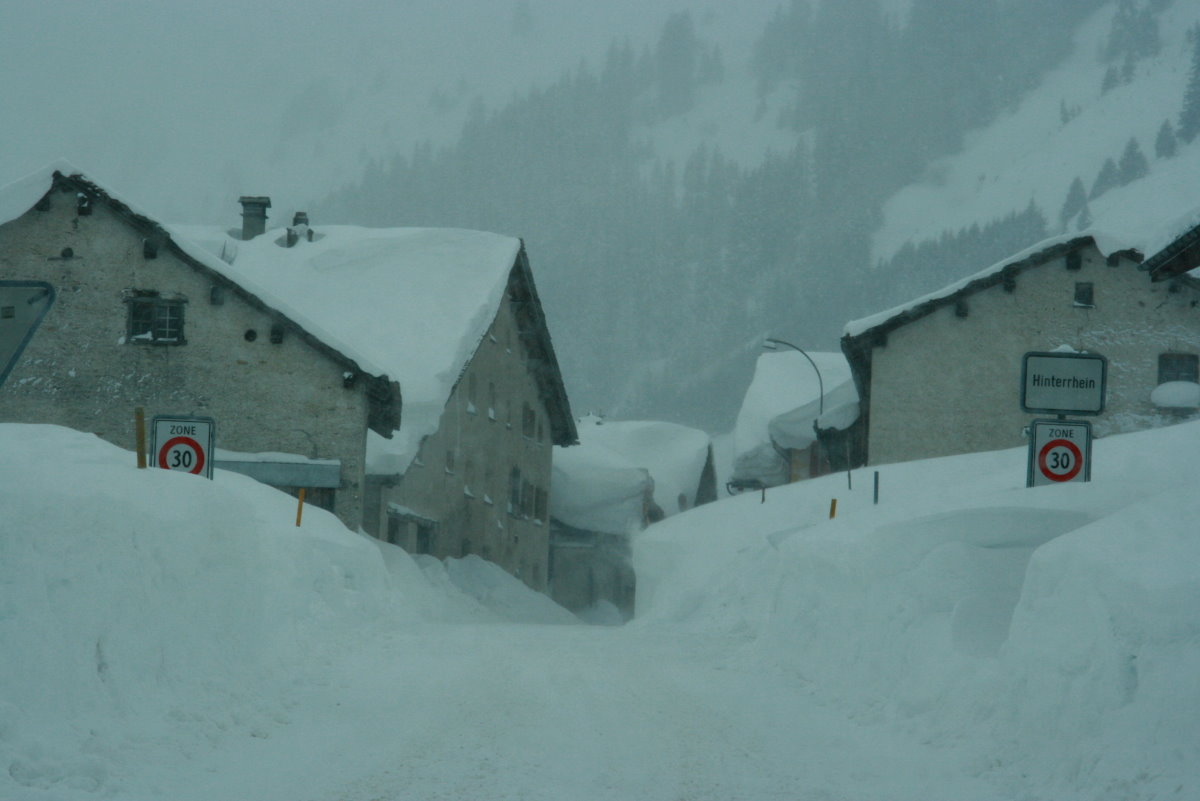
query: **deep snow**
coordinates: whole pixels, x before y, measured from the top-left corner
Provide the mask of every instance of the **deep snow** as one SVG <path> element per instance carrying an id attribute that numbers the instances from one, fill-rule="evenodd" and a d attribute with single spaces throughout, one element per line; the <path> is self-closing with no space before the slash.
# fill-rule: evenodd
<path id="1" fill-rule="evenodd" d="M 1200 796 L 1200 538 L 1194 478 L 1200 423 L 1097 441 L 1092 484 L 1025 489 L 1023 450 L 979 454 L 881 467 L 881 504 L 872 506 L 870 471 L 833 476 L 709 504 L 654 525 L 634 539 L 639 583 L 638 617 L 623 627 L 587 627 L 479 559 L 434 563 L 348 532 L 331 515 L 309 508 L 298 530 L 293 499 L 239 475 L 218 470 L 214 480 L 134 467 L 134 456 L 88 435 L 46 426 L 0 424 L 0 795 L 26 801 L 97 799 L 580 799 L 1186 799 Z"/>

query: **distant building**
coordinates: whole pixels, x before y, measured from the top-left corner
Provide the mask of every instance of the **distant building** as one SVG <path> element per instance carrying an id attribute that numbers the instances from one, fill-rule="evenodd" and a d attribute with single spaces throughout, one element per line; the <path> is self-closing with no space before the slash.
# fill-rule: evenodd
<path id="1" fill-rule="evenodd" d="M 716 499 L 717 494 L 711 439 L 704 432 L 677 424 L 657 421 L 609 421 L 589 415 L 578 422 L 580 445 L 565 449 L 555 448 L 551 528 L 552 598 L 573 611 L 582 612 L 604 603 L 612 604 L 626 619 L 633 615 L 636 586 L 631 560 L 631 539 L 651 523 Z"/>
<path id="2" fill-rule="evenodd" d="M 771 487 L 818 476 L 846 467 L 850 433 L 859 415 L 858 396 L 846 358 L 840 353 L 812 352 L 807 356 L 791 349 L 761 354 L 738 416 L 734 432 L 734 462 L 729 486 L 733 490 Z"/>
<path id="3" fill-rule="evenodd" d="M 1097 436 L 1167 424 L 1196 411 L 1159 385 L 1197 383 L 1200 354 L 1200 283 L 1185 274 L 1197 261 L 1196 250 L 1178 242 L 1143 265 L 1139 251 L 1115 247 L 1089 235 L 1051 239 L 952 285 L 900 307 L 848 324 L 842 344 L 863 401 L 863 419 L 856 444 L 860 463 L 879 464 L 1025 445 L 1024 429 L 1034 416 L 1020 410 L 1021 361 L 1025 352 L 1064 349 L 1101 354 L 1108 359 L 1107 399 L 1103 413 L 1091 419 Z"/>
<path id="4" fill-rule="evenodd" d="M 0 190 L 0 279 L 42 279 L 56 286 L 58 298 L 0 394 L 0 420 L 54 423 L 93 432 L 123 447 L 134 447 L 132 411 L 207 415 L 218 421 L 218 466 L 243 472 L 329 508 L 346 523 L 415 551 L 450 557 L 476 552 L 544 591 L 549 553 L 548 518 L 552 445 L 573 444 L 577 433 L 523 245 L 513 238 L 479 232 L 442 229 L 373 229 L 333 226 L 313 230 L 299 213 L 289 229 L 265 230 L 266 197 L 244 196 L 241 236 L 205 229 L 168 226 L 155 221 L 65 164 Z"/>

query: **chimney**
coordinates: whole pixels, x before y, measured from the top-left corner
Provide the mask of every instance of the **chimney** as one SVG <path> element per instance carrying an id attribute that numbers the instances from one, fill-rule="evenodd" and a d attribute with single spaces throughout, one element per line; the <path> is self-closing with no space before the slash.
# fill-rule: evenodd
<path id="1" fill-rule="evenodd" d="M 298 211 L 294 214 L 292 226 L 287 229 L 286 236 L 286 247 L 293 247 L 302 237 L 308 241 L 313 241 L 313 232 L 309 225 L 309 219 L 307 213 L 303 211 Z"/>
<path id="2" fill-rule="evenodd" d="M 249 240 L 265 232 L 267 216 L 266 209 L 271 207 L 270 198 L 265 196 L 242 196 L 239 200 L 243 208 L 242 215 L 243 219 L 242 234 L 242 240 Z"/>

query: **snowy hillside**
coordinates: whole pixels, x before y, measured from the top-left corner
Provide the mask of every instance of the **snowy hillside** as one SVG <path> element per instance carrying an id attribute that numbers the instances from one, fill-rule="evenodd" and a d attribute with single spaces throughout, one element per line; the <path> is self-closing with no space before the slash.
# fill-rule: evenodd
<path id="1" fill-rule="evenodd" d="M 218 471 L 215 481 L 134 467 L 132 455 L 85 434 L 44 426 L 0 425 L 0 766 L 0 797 L 22 801 L 261 799 L 265 801 L 411 799 L 886 799 L 890 801 L 1032 801 L 1188 799 L 1200 796 L 1200 635 L 1199 502 L 1193 488 L 1200 423 L 1097 441 L 1093 484 L 1024 489 L 1024 452 L 1014 450 L 884 467 L 879 506 L 872 506 L 869 474 L 839 475 L 725 500 L 675 516 L 638 535 L 639 616 L 622 628 L 561 625 L 572 617 L 475 557 L 442 565 L 351 534 L 327 513 L 308 508 L 302 528 L 294 527 L 295 500 L 241 476 Z M 837 519 L 826 519 L 831 497 L 839 498 Z"/>
<path id="2" fill-rule="evenodd" d="M 1094 226 L 1124 236 L 1132 246 L 1156 249 L 1187 224 L 1196 222 L 1195 209 L 1200 206 L 1200 141 L 1180 142 L 1178 152 L 1171 158 L 1155 158 L 1156 137 L 1165 120 L 1177 125 L 1191 65 L 1192 45 L 1186 32 L 1200 21 L 1200 5 L 1192 0 L 1178 0 L 1161 12 L 1158 28 L 1162 46 L 1158 54 L 1137 61 L 1130 79 L 1103 91 L 1108 65 L 1099 57 L 1109 33 L 1116 3 L 1105 4 L 1075 33 L 1068 57 L 1011 111 L 969 137 L 962 152 L 931 164 L 923 180 L 898 192 L 885 204 L 883 222 L 873 237 L 873 261 L 887 259 L 907 243 L 935 240 L 945 232 L 956 232 L 975 224 L 983 225 L 1025 208 L 1032 201 L 1042 211 L 1052 235 L 1061 229 L 1060 213 L 1072 182 L 1078 177 L 1089 191 L 1107 159 L 1119 160 L 1132 137 L 1150 164 L 1147 177 L 1110 190 L 1087 202 Z M 1073 231 L 1080 223 L 1073 217 L 1067 224 Z"/>

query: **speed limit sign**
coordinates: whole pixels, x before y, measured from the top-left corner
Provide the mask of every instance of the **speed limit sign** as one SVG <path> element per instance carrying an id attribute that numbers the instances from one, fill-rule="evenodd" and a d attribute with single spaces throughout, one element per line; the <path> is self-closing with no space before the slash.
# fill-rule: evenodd
<path id="1" fill-rule="evenodd" d="M 215 421 L 210 417 L 154 416 L 152 423 L 151 449 L 152 461 L 159 468 L 202 475 L 211 480 L 213 473 L 215 430 Z"/>
<path id="2" fill-rule="evenodd" d="M 1031 425 L 1027 472 L 1027 487 L 1090 480 L 1091 424 L 1083 421 L 1049 420 L 1034 420 Z"/>

